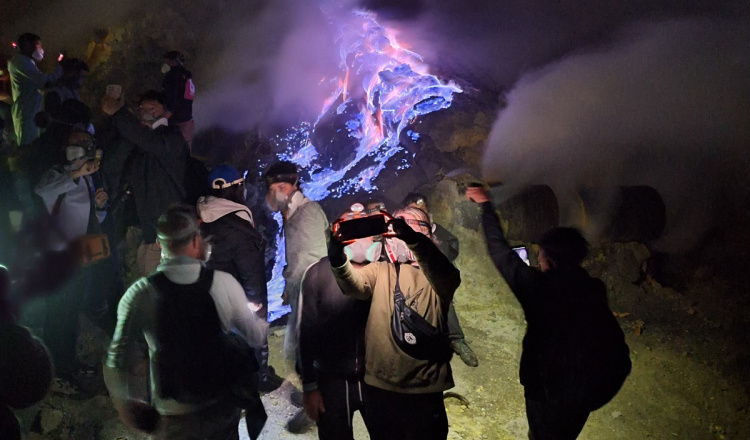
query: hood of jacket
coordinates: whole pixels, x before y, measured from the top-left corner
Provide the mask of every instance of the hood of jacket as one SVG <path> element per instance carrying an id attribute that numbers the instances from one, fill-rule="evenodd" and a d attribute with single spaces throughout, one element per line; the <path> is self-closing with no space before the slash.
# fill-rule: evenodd
<path id="1" fill-rule="evenodd" d="M 225 199 L 212 196 L 200 197 L 197 202 L 197 210 L 201 220 L 207 223 L 211 223 L 227 215 L 232 214 L 236 215 L 242 219 L 248 221 L 254 228 L 254 222 L 252 212 L 244 205 Z"/>

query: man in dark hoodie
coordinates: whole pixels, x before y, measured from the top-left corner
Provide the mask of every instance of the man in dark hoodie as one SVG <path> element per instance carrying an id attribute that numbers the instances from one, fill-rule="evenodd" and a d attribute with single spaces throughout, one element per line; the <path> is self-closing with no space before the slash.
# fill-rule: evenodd
<path id="1" fill-rule="evenodd" d="M 538 261 L 540 270 L 529 267 L 510 246 L 504 237 L 492 204 L 482 187 L 468 187 L 466 193 L 466 198 L 482 206 L 482 221 L 490 257 L 523 308 L 527 324 L 520 364 L 520 381 L 525 390 L 526 409 L 530 440 L 575 440 L 582 430 L 591 411 L 601 407 L 616 394 L 630 370 L 629 349 L 625 343 L 623 333 L 608 307 L 606 289 L 601 280 L 590 277 L 581 264 L 588 251 L 587 243 L 578 230 L 572 228 L 556 227 L 544 234 L 539 243 Z"/>
<path id="2" fill-rule="evenodd" d="M 112 152 L 114 156 L 122 159 L 119 165 L 123 169 L 129 166 L 121 180 L 127 181 L 134 200 L 142 233 L 142 243 L 138 249 L 137 264 L 139 275 L 148 275 L 157 267 L 161 259 L 161 251 L 156 242 L 156 223 L 161 214 L 172 204 L 181 202 L 189 198 L 187 182 L 196 177 L 188 175 L 189 154 L 180 131 L 168 122 L 169 114 L 164 94 L 152 90 L 146 92 L 139 100 L 138 114 L 133 114 L 124 108 L 124 100 L 122 96 L 105 96 L 102 106 L 104 113 L 110 115 L 113 128 L 128 143 L 119 143 L 116 148 L 129 150 Z"/>
<path id="3" fill-rule="evenodd" d="M 220 165 L 213 168 L 208 175 L 210 195 L 199 199 L 197 203 L 197 210 L 202 222 L 201 228 L 205 237 L 212 236 L 212 249 L 211 258 L 207 264 L 208 268 L 228 272 L 243 286 L 249 307 L 258 317 L 267 320 L 268 301 L 265 274 L 265 242 L 262 236 L 255 228 L 252 212 L 244 204 L 246 192 L 244 185 L 244 178 L 230 165 Z M 259 367 L 259 392 L 270 392 L 280 387 L 283 381 L 269 364 L 269 349 L 267 340 L 255 351 Z"/>

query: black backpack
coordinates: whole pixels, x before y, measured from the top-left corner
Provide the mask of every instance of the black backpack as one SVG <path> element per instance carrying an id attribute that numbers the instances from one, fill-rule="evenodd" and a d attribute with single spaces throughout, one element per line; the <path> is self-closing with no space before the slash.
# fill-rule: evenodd
<path id="1" fill-rule="evenodd" d="M 588 278 L 586 291 L 567 291 L 557 292 L 561 300 L 555 304 L 552 316 L 555 323 L 548 356 L 549 362 L 545 371 L 548 397 L 553 401 L 557 401 L 591 411 L 601 408 L 617 394 L 624 383 L 632 368 L 628 346 L 625 340 L 624 334 L 606 301 L 605 287 L 599 279 Z"/>
<path id="2" fill-rule="evenodd" d="M 149 277 L 149 281 L 156 289 L 156 338 L 159 342 L 159 349 L 153 360 L 157 366 L 162 395 L 182 403 L 204 403 L 208 400 L 225 396 L 238 398 L 243 391 L 250 400 L 257 395 L 257 378 L 258 364 L 252 348 L 238 335 L 224 332 L 212 297 L 209 292 L 213 279 L 214 271 L 202 268 L 198 282 L 187 285 L 172 283 L 161 271 Z"/>

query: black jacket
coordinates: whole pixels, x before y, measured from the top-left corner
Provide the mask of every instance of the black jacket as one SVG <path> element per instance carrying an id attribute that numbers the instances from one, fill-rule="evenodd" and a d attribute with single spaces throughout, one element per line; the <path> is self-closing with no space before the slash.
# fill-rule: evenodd
<path id="1" fill-rule="evenodd" d="M 163 91 L 167 98 L 167 107 L 173 112 L 169 122 L 174 124 L 189 121 L 193 119 L 192 110 L 193 100 L 185 99 L 184 95 L 185 93 L 186 82 L 192 78 L 192 73 L 181 66 L 176 66 L 171 68 L 164 78 L 162 83 Z"/>
<path id="2" fill-rule="evenodd" d="M 303 386 L 306 391 L 314 389 L 319 373 L 339 379 L 362 380 L 364 376 L 365 362 L 365 327 L 369 313 L 370 301 L 361 301 L 346 296 L 342 293 L 335 280 L 327 256 L 308 268 L 303 278 L 301 292 L 301 315 L 299 327 L 299 358 Z"/>
<path id="3" fill-rule="evenodd" d="M 192 177 L 187 176 L 189 155 L 185 140 L 175 126 L 161 126 L 153 130 L 141 124 L 136 116 L 123 108 L 114 115 L 111 120 L 118 134 L 129 143 L 118 143 L 118 149 L 125 149 L 129 151 L 115 153 L 117 157 L 123 158 L 121 166 L 129 161 L 129 168 L 122 177 L 130 186 L 135 203 L 139 221 L 143 234 L 143 239 L 146 244 L 154 243 L 156 239 L 156 224 L 159 217 L 171 204 L 184 201 L 186 197 L 185 182 Z"/>
<path id="4" fill-rule="evenodd" d="M 504 237 L 494 208 L 489 201 L 482 205 L 482 221 L 490 257 L 522 306 L 527 323 L 527 331 L 524 337 L 520 368 L 520 380 L 525 389 L 526 397 L 535 400 L 556 400 L 576 386 L 566 374 L 572 368 L 568 359 L 575 359 L 574 350 L 584 350 L 585 343 L 572 342 L 565 336 L 577 321 L 585 321 L 587 316 L 600 315 L 603 307 L 608 309 L 605 285 L 600 280 L 590 277 L 584 269 L 580 267 L 565 270 L 553 269 L 543 272 L 527 266 L 511 247 Z M 597 335 L 587 335 L 596 340 Z"/>
<path id="5" fill-rule="evenodd" d="M 209 217 L 203 209 L 210 209 L 211 203 L 204 203 L 202 198 L 199 202 L 199 211 L 203 220 L 201 227 L 204 237 L 212 236 L 212 252 L 207 267 L 230 273 L 243 287 L 247 300 L 254 303 L 263 305 L 261 312 L 266 310 L 268 301 L 265 273 L 265 242 L 262 236 L 248 220 L 239 217 L 233 212 L 227 213 L 216 219 Z"/>

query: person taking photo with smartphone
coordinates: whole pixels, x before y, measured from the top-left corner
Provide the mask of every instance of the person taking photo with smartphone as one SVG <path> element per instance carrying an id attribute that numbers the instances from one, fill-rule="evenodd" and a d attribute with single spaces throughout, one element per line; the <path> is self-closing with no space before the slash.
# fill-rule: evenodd
<path id="1" fill-rule="evenodd" d="M 420 209 L 406 208 L 396 212 L 389 222 L 391 237 L 387 251 L 394 254 L 394 263 L 379 261 L 360 268 L 354 268 L 345 253 L 341 235 L 334 233 L 329 248 L 329 260 L 336 282 L 344 294 L 360 300 L 369 300 L 371 304 L 366 326 L 365 371 L 363 393 L 369 415 L 377 424 L 368 426 L 372 440 L 425 439 L 430 440 L 447 439 L 448 423 L 442 392 L 454 386 L 450 364 L 452 352 L 448 341 L 447 310 L 461 281 L 459 272 L 439 250 L 431 239 L 431 227 L 428 216 Z"/>
<path id="2" fill-rule="evenodd" d="M 55 166 L 46 172 L 34 190 L 42 199 L 50 218 L 52 236 L 48 244 L 51 250 L 63 250 L 73 241 L 85 235 L 93 236 L 101 234 L 101 225 L 107 214 L 105 207 L 109 195 L 101 188 L 96 188 L 92 176 L 99 168 L 100 164 L 96 157 L 93 139 L 89 133 L 80 128 L 70 132 L 65 150 L 66 163 Z M 106 330 L 113 330 L 114 326 L 102 323 L 106 310 L 96 310 L 104 302 L 94 299 L 106 294 L 96 286 L 98 272 L 109 268 L 100 261 L 78 270 L 61 288 L 58 293 L 47 298 L 47 313 L 44 325 L 44 340 L 47 344 L 54 360 L 58 377 L 69 382 L 74 386 L 79 386 L 82 380 L 93 375 L 93 367 L 80 363 L 76 356 L 76 346 L 78 334 L 78 314 L 85 312 Z"/>

